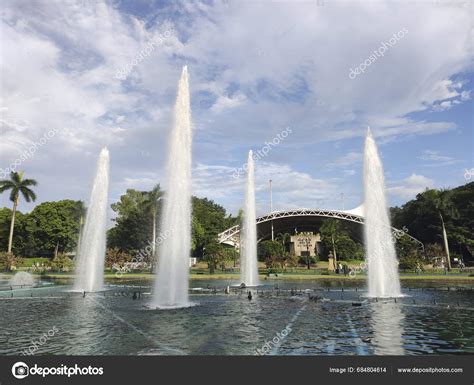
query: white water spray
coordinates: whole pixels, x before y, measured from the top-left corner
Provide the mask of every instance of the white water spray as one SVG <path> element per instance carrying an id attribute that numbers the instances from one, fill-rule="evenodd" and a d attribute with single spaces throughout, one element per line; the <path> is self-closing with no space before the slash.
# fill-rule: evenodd
<path id="1" fill-rule="evenodd" d="M 101 152 L 97 164 L 97 168 L 86 216 L 85 224 L 81 234 L 80 243 L 76 260 L 76 275 L 74 289 L 78 291 L 95 292 L 103 289 L 104 267 L 104 262 L 106 250 L 106 234 L 108 199 L 109 173 L 109 151 L 104 147 Z"/>
<path id="2" fill-rule="evenodd" d="M 188 298 L 189 276 L 189 260 L 191 248 L 191 167 L 192 133 L 189 87 L 189 82 L 187 66 L 184 66 L 178 88 L 178 92 L 174 110 L 174 125 L 171 135 L 168 149 L 167 172 L 167 189 L 163 207 L 163 213 L 161 223 L 161 233 L 166 234 L 158 250 L 158 268 L 154 290 L 153 306 L 160 308 L 174 308 L 191 306 Z"/>
<path id="3" fill-rule="evenodd" d="M 391 228 L 385 193 L 385 186 L 382 163 L 375 143 L 369 128 L 368 130 L 365 143 L 364 164 L 364 180 L 365 200 L 364 204 L 365 218 L 365 242 L 366 256 L 368 267 L 368 288 L 369 296 L 374 297 L 396 297 L 401 296 L 400 283 L 395 249 L 392 239 Z"/>
<path id="4" fill-rule="evenodd" d="M 255 198 L 254 175 L 254 163 L 252 150 L 249 150 L 247 165 L 248 166 L 247 175 L 247 182 L 245 200 L 244 217 L 241 235 L 241 254 L 240 258 L 241 268 L 241 283 L 243 283 L 247 286 L 258 286 L 259 282 L 258 275 L 257 252 L 256 219 Z"/>

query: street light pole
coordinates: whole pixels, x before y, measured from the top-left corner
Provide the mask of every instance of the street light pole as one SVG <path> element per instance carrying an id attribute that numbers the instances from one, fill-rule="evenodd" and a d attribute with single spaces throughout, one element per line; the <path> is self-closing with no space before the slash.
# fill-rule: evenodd
<path id="1" fill-rule="evenodd" d="M 270 194 L 270 210 L 272 214 L 273 212 L 273 206 L 272 189 L 272 181 L 270 178 L 269 182 Z M 271 222 L 271 238 L 273 242 L 274 240 L 274 234 L 273 219 Z"/>

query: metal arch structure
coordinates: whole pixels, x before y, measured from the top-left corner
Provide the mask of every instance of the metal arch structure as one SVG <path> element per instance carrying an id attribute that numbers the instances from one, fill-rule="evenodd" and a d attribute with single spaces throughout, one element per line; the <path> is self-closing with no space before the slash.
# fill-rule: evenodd
<path id="1" fill-rule="evenodd" d="M 258 228 L 258 225 L 286 218 L 302 218 L 306 217 L 335 218 L 360 224 L 364 224 L 365 219 L 363 212 L 363 207 L 362 205 L 354 209 L 346 211 L 319 209 L 299 209 L 280 211 L 275 211 L 257 218 L 256 222 Z M 240 242 L 240 225 L 236 225 L 219 234 L 219 242 L 237 247 Z M 406 236 L 415 241 L 420 249 L 424 252 L 424 246 L 422 242 L 402 230 L 392 227 L 392 234 L 396 239 L 402 236 Z M 258 242 L 259 242 L 267 237 L 265 236 L 259 238 Z"/>

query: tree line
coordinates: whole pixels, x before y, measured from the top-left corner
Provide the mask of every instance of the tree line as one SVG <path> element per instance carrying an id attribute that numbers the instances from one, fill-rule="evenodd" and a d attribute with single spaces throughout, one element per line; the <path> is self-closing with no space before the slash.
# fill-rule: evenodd
<path id="1" fill-rule="evenodd" d="M 9 254 L 26 257 L 55 257 L 59 254 L 74 253 L 77 248 L 80 231 L 85 219 L 86 209 L 83 201 L 66 200 L 38 204 L 30 213 L 23 213 L 17 209 L 21 198 L 28 202 L 36 200 L 36 196 L 31 187 L 37 185 L 36 180 L 26 179 L 19 173 L 12 173 L 9 179 L 0 181 L 0 192 L 9 192 L 12 209 L 5 207 L 0 209 L 0 250 L 5 251 Z M 117 255 L 128 260 L 150 245 L 154 248 L 151 255 L 155 255 L 156 239 L 160 234 L 159 219 L 165 193 L 158 184 L 150 191 L 129 190 L 110 206 L 116 215 L 112 220 L 113 225 L 107 232 L 108 255 Z M 192 196 L 192 256 L 201 259 L 213 259 L 208 255 L 216 250 L 217 234 L 238 223 L 239 219 L 227 213 L 224 208 L 211 200 Z"/>
<path id="2" fill-rule="evenodd" d="M 394 240 L 402 267 L 412 268 L 418 264 L 431 263 L 438 259 L 444 259 L 449 267 L 454 257 L 469 265 L 473 263 L 472 255 L 474 226 L 474 182 L 452 189 L 429 189 L 417 195 L 415 199 L 401 206 L 390 209 L 393 227 L 406 229 L 408 233 L 425 244 L 425 253 L 421 252 L 415 243 L 407 237 L 401 237 Z M 12 208 L 0 208 L 0 249 L 17 256 L 34 257 L 41 256 L 56 257 L 60 254 L 74 253 L 77 247 L 80 230 L 84 222 L 86 211 L 83 201 L 67 200 L 40 203 L 28 214 L 18 210 L 21 198 L 28 202 L 36 200 L 36 195 L 32 188 L 38 184 L 34 179 L 25 179 L 23 173 L 11 173 L 10 178 L 0 181 L 0 193 L 8 192 Z M 162 231 L 159 227 L 162 204 L 167 195 L 158 184 L 150 191 L 129 190 L 110 206 L 116 215 L 112 220 L 113 226 L 107 231 L 107 241 L 109 265 L 114 261 L 126 261 L 151 245 L 152 249 L 151 256 L 156 255 L 156 240 Z M 241 221 L 242 211 L 236 216 L 229 215 L 222 206 L 206 198 L 192 197 L 192 256 L 208 262 L 211 270 L 228 260 L 238 261 L 238 252 L 218 243 L 217 234 Z M 364 258 L 362 228 L 336 219 L 324 219 L 319 229 L 322 249 L 319 258 L 326 258 L 330 251 L 337 261 Z M 259 259 L 271 267 L 289 267 L 307 263 L 308 268 L 319 257 L 301 260 L 289 254 L 286 248 L 290 234 L 277 234 L 275 241 L 264 241 L 259 244 Z"/>

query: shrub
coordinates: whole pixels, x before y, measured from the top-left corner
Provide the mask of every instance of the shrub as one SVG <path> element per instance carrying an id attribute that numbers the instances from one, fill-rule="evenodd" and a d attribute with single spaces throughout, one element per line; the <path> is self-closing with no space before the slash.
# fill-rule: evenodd
<path id="1" fill-rule="evenodd" d="M 58 253 L 56 257 L 55 257 L 50 261 L 45 264 L 52 270 L 50 271 L 63 272 L 68 272 L 72 270 L 73 270 L 74 264 L 74 263 L 66 254 L 62 253 Z"/>
<path id="2" fill-rule="evenodd" d="M 411 270 L 416 271 L 417 267 L 421 265 L 420 260 L 419 258 L 413 256 L 407 255 L 409 256 L 404 256 L 400 258 L 399 263 L 399 268 L 403 270 Z"/>
<path id="3" fill-rule="evenodd" d="M 23 264 L 24 259 L 5 252 L 0 252 L 0 271 L 8 271 L 6 272 L 14 271 L 20 266 Z"/>
<path id="4" fill-rule="evenodd" d="M 125 263 L 130 262 L 132 261 L 132 257 L 127 253 L 122 251 L 117 248 L 111 248 L 107 249 L 105 260 L 105 264 L 106 268 L 112 269 L 110 268 L 120 269 L 124 267 Z"/>

